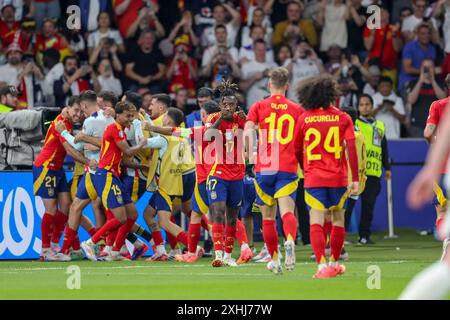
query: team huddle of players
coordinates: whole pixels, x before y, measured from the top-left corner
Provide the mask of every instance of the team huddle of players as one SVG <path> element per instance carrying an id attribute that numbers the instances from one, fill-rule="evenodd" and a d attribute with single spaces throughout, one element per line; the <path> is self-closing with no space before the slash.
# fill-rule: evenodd
<path id="1" fill-rule="evenodd" d="M 271 69 L 268 86 L 271 96 L 250 106 L 248 115 L 238 109 L 237 86 L 225 80 L 219 87 L 220 99 L 203 104 L 201 111 L 203 126 L 184 128 L 184 115 L 179 109 L 169 107 L 171 98 L 164 94 L 153 95 L 151 117 L 140 109 L 139 95 L 127 92 L 119 103 L 107 94 L 99 95 L 89 91 L 70 99 L 68 105 L 50 126 L 43 149 L 35 161 L 33 169 L 35 194 L 43 199 L 46 212 L 42 220 L 42 259 L 50 261 L 68 261 L 85 256 L 91 260 L 111 261 L 137 259 L 147 251 L 149 247 L 138 238 L 152 242 L 154 254 L 148 261 L 162 261 L 168 259 L 160 229 L 165 230 L 171 248 L 177 250 L 179 243 L 189 248 L 185 254 L 176 254 L 175 260 L 194 263 L 204 252 L 198 245 L 202 227 L 211 234 L 215 256 L 212 262 L 213 267 L 232 266 L 250 261 L 254 255 L 247 244 L 245 228 L 238 217 L 243 195 L 246 163 L 254 163 L 256 202 L 261 211 L 264 242 L 271 258 L 266 267 L 276 275 L 282 272 L 276 224 L 277 210 L 281 216 L 285 241 L 285 270 L 293 270 L 295 265 L 295 240 L 297 236 L 297 219 L 294 213 L 299 175 L 304 174 L 305 201 L 310 210 L 310 239 L 318 267 L 315 278 L 335 277 L 345 272 L 345 267 L 338 262 L 345 239 L 345 203 L 348 196 L 356 196 L 361 193 L 365 177 L 360 158 L 364 148 L 356 142 L 352 118 L 345 112 L 333 106 L 338 94 L 335 82 L 329 77 L 314 78 L 301 84 L 297 90 L 300 105 L 285 98 L 289 80 L 288 70 L 282 68 Z M 70 188 L 62 168 L 67 153 L 84 166 L 74 177 Z M 147 191 L 154 192 L 143 214 L 150 231 L 136 224 L 138 213 L 134 203 Z M 173 213 L 177 206 L 190 217 L 188 233 L 175 223 Z M 95 214 L 95 226 L 82 212 L 90 202 Z M 231 257 L 235 238 L 242 247 L 238 262 Z M 90 239 L 80 243 L 78 229 L 80 225 L 91 235 Z M 332 228 L 328 235 L 324 230 L 324 223 L 331 220 Z M 125 245 L 126 238 L 134 245 L 131 256 Z M 82 121 L 84 126 L 80 132 L 74 133 L 74 125 Z M 328 262 L 326 252 L 327 240 L 331 251 Z M 59 243 L 64 231 L 65 236 L 61 249 Z"/>

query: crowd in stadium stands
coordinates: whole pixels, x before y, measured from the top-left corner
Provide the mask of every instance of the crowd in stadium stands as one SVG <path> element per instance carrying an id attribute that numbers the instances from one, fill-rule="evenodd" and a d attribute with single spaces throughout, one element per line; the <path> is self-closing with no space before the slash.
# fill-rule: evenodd
<path id="1" fill-rule="evenodd" d="M 224 77 L 239 83 L 243 95 L 241 105 L 247 110 L 251 104 L 269 94 L 267 86 L 268 69 L 278 65 L 287 67 L 291 75 L 289 98 L 296 100 L 295 87 L 300 81 L 326 73 L 331 74 L 339 84 L 341 95 L 336 102 L 336 106 L 357 108 L 358 96 L 363 93 L 371 95 L 375 101 L 374 117 L 385 122 L 387 138 L 422 137 L 431 101 L 446 97 L 449 91 L 443 80 L 450 71 L 450 1 L 403 0 L 387 1 L 353 0 L 306 0 L 302 1 L 272 0 L 72 0 L 61 1 L 49 0 L 0 0 L 0 86 L 13 85 L 18 90 L 1 90 L 0 111 L 31 108 L 42 106 L 63 108 L 70 97 L 91 88 L 96 91 L 109 90 L 119 96 L 128 89 L 137 92 L 148 102 L 152 94 L 166 92 L 171 94 L 176 107 L 181 109 L 191 119 L 198 117 L 197 90 L 201 87 L 216 87 Z M 380 28 L 368 28 L 376 20 L 366 8 L 374 3 L 380 5 Z M 81 17 L 79 24 L 67 10 L 72 5 L 78 6 Z"/>

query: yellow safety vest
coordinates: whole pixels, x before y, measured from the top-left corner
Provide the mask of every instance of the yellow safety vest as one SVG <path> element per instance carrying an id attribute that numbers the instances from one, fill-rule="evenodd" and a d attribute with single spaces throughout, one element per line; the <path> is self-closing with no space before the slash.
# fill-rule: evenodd
<path id="1" fill-rule="evenodd" d="M 382 173 L 382 149 L 381 144 L 385 134 L 385 126 L 383 122 L 376 120 L 372 123 L 368 123 L 368 122 L 357 119 L 355 125 L 364 137 L 365 144 L 366 148 L 367 159 L 366 168 L 366 176 L 381 177 Z"/>
<path id="2" fill-rule="evenodd" d="M 14 109 L 3 104 L 0 104 L 0 113 L 7 113 L 13 111 Z"/>

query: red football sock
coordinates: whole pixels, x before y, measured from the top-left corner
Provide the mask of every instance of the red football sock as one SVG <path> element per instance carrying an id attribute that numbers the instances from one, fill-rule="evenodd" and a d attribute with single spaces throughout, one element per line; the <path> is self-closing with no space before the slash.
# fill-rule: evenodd
<path id="1" fill-rule="evenodd" d="M 167 241 L 168 241 L 171 248 L 171 249 L 175 249 L 177 244 L 177 240 L 175 236 L 174 236 L 170 233 L 166 231 L 166 235 Z"/>
<path id="2" fill-rule="evenodd" d="M 197 224 L 191 223 L 189 224 L 188 233 L 188 247 L 189 253 L 195 253 L 197 248 L 198 243 L 200 238 L 201 224 Z"/>
<path id="3" fill-rule="evenodd" d="M 114 243 L 117 236 L 118 230 L 119 229 L 117 229 L 113 231 L 108 234 L 106 238 L 106 245 L 109 246 L 113 246 Z"/>
<path id="4" fill-rule="evenodd" d="M 225 232 L 226 236 L 225 241 L 225 252 L 231 254 L 233 250 L 234 240 L 236 236 L 236 225 L 234 226 L 227 224 L 225 228 Z"/>
<path id="5" fill-rule="evenodd" d="M 65 225 L 69 217 L 60 211 L 57 211 L 57 212 L 54 219 L 54 226 L 52 235 L 51 242 L 55 243 L 59 243 L 61 237 L 64 231 Z"/>
<path id="6" fill-rule="evenodd" d="M 49 213 L 45 213 L 42 219 L 41 226 L 41 228 L 42 248 L 50 248 L 50 241 L 52 236 L 52 232 L 54 228 L 54 220 L 55 220 L 54 216 L 50 215 Z"/>
<path id="7" fill-rule="evenodd" d="M 295 240 L 297 236 L 297 219 L 293 213 L 292 212 L 288 212 L 283 215 L 282 219 L 283 223 L 283 229 L 287 240 Z"/>
<path id="8" fill-rule="evenodd" d="M 121 248 L 124 244 L 127 236 L 130 231 L 134 225 L 136 219 L 132 219 L 128 218 L 126 222 L 118 229 L 118 231 L 115 242 L 113 246 L 113 251 L 120 251 Z"/>
<path id="9" fill-rule="evenodd" d="M 276 228 L 276 224 L 275 220 L 263 220 L 263 235 L 264 241 L 271 256 L 273 258 L 275 253 L 276 253 L 278 257 L 278 234 Z"/>
<path id="10" fill-rule="evenodd" d="M 204 214 L 203 216 L 202 214 L 201 222 L 201 226 L 209 233 L 211 226 L 211 224 L 207 216 Z"/>
<path id="11" fill-rule="evenodd" d="M 155 231 L 151 233 L 152 237 L 154 241 L 155 246 L 157 246 L 164 243 L 163 237 L 162 236 L 161 231 Z"/>
<path id="12" fill-rule="evenodd" d="M 103 236 L 116 230 L 122 225 L 120 221 L 116 218 L 113 218 L 106 222 L 91 238 L 91 239 L 93 243 L 97 243 Z"/>
<path id="13" fill-rule="evenodd" d="M 236 225 L 236 240 L 238 241 L 239 245 L 241 245 L 245 243 L 248 243 L 248 240 L 244 224 L 238 219 L 237 218 Z"/>
<path id="14" fill-rule="evenodd" d="M 110 220 L 114 218 L 114 216 L 111 210 L 110 209 L 106 209 L 105 211 L 105 215 L 108 221 L 109 220 Z"/>
<path id="15" fill-rule="evenodd" d="M 436 224 L 435 225 L 441 240 L 443 241 L 446 238 L 442 236 L 441 228 L 442 230 L 443 224 L 445 219 L 442 217 L 438 217 L 436 221 Z"/>
<path id="16" fill-rule="evenodd" d="M 323 230 L 324 236 L 326 243 L 328 243 L 328 239 L 331 233 L 332 229 L 332 225 L 331 221 L 325 221 L 323 226 Z"/>
<path id="17" fill-rule="evenodd" d="M 88 229 L 88 234 L 92 237 L 97 231 L 96 227 L 91 228 L 89 231 Z"/>
<path id="18" fill-rule="evenodd" d="M 61 253 L 68 255 L 70 251 L 70 249 L 73 245 L 74 238 L 76 233 L 76 231 L 67 226 L 65 229 L 65 234 L 62 248 L 61 249 Z"/>
<path id="19" fill-rule="evenodd" d="M 186 246 L 188 246 L 188 239 L 186 233 L 183 231 L 181 231 L 176 237 L 177 242 L 179 242 Z"/>
<path id="20" fill-rule="evenodd" d="M 224 232 L 224 228 L 223 224 L 219 223 L 220 224 L 214 223 L 213 222 L 212 229 L 212 238 L 214 245 L 214 250 L 217 251 L 223 251 L 223 244 Z"/>
<path id="21" fill-rule="evenodd" d="M 326 243 L 325 241 L 323 228 L 320 224 L 314 224 L 310 226 L 310 235 L 311 245 L 315 255 L 317 264 L 326 262 L 325 253 Z"/>
<path id="22" fill-rule="evenodd" d="M 79 237 L 77 232 L 76 232 L 73 239 L 72 245 L 72 249 L 74 250 L 78 250 L 82 249 L 80 247 L 80 242 Z"/>
<path id="23" fill-rule="evenodd" d="M 344 244 L 345 236 L 345 229 L 344 227 L 332 226 L 330 240 L 331 256 L 334 261 L 338 261 L 339 258 Z"/>

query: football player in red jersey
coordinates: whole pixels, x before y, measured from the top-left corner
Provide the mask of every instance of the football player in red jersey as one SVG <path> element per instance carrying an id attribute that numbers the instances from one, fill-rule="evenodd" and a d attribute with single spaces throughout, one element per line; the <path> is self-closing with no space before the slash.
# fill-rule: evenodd
<path id="1" fill-rule="evenodd" d="M 297 155 L 305 176 L 305 200 L 310 209 L 310 235 L 311 243 L 318 265 L 318 270 L 313 278 L 325 278 L 334 277 L 345 272 L 345 267 L 337 262 L 341 253 L 345 238 L 344 204 L 348 194 L 348 175 L 347 162 L 344 148 L 346 148 L 353 180 L 349 187 L 351 196 L 357 194 L 359 188 L 358 175 L 358 163 L 355 142 L 354 127 L 351 118 L 345 113 L 332 105 L 337 95 L 336 83 L 329 77 L 316 77 L 303 83 L 298 89 L 298 95 L 300 103 L 306 110 L 299 118 L 297 132 L 298 136 Z M 325 251 L 326 244 L 323 229 L 325 215 L 330 211 L 332 218 L 332 228 L 330 240 L 331 254 L 329 266 L 327 265 Z"/>
<path id="2" fill-rule="evenodd" d="M 441 169 L 446 160 L 448 163 L 450 148 L 450 117 L 450 108 L 447 106 L 442 116 L 437 136 L 436 142 L 432 144 L 424 167 L 418 174 L 409 187 L 407 196 L 409 205 L 416 209 L 422 206 L 427 202 L 431 200 L 436 183 L 439 179 Z M 429 267 L 416 276 L 404 291 L 400 297 L 401 300 L 432 300 L 445 299 L 450 291 L 450 252 L 444 250 L 444 254 L 440 261 Z M 442 235 L 450 237 L 450 212 L 449 210 L 441 228 Z M 450 192 L 450 178 L 447 173 L 445 181 L 447 192 Z M 448 85 L 450 81 L 450 75 L 449 74 L 446 79 Z"/>
<path id="3" fill-rule="evenodd" d="M 69 209 L 71 204 L 70 191 L 63 168 L 64 159 L 67 153 L 77 161 L 94 168 L 98 164 L 94 161 L 90 161 L 72 147 L 61 135 L 55 128 L 56 122 L 63 121 L 68 131 L 72 130 L 74 124 L 83 121 L 83 117 L 78 97 L 72 97 L 69 101 L 69 103 L 63 114 L 59 115 L 52 123 L 49 128 L 46 136 L 43 148 L 33 163 L 34 194 L 41 197 L 44 203 L 45 211 L 41 224 L 42 244 L 41 259 L 46 260 L 54 260 L 58 258 L 54 256 L 59 250 L 59 241 L 64 229 L 65 223 L 67 222 Z"/>
<path id="4" fill-rule="evenodd" d="M 278 250 L 278 237 L 275 219 L 278 205 L 283 222 L 283 228 L 287 240 L 284 245 L 286 253 L 285 260 L 285 266 L 287 270 L 293 270 L 295 265 L 295 241 L 297 234 L 297 220 L 294 214 L 296 196 L 298 184 L 298 162 L 295 155 L 295 142 L 296 136 L 294 130 L 299 117 L 304 111 L 299 105 L 289 100 L 285 96 L 289 80 L 289 71 L 283 67 L 271 70 L 269 74 L 269 89 L 272 95 L 264 100 L 256 102 L 251 108 L 247 117 L 246 134 L 249 138 L 249 145 L 247 150 L 253 150 L 253 131 L 258 125 L 260 142 L 255 167 L 256 176 L 255 181 L 255 186 L 257 197 L 257 201 L 260 206 L 263 217 L 263 234 L 264 240 L 272 259 L 267 265 L 268 269 L 277 274 L 282 271 Z"/>
<path id="5" fill-rule="evenodd" d="M 207 187 L 212 223 L 212 236 L 214 245 L 215 257 L 212 263 L 213 267 L 220 267 L 224 265 L 237 266 L 236 261 L 231 257 L 236 231 L 236 223 L 243 196 L 243 180 L 245 173 L 245 166 L 243 142 L 243 130 L 245 123 L 243 112 L 236 112 L 238 103 L 235 91 L 238 86 L 225 79 L 218 88 L 220 92 L 220 100 L 219 104 L 221 111 L 208 117 L 204 139 L 213 142 L 207 147 L 212 147 L 214 152 L 214 161 L 207 180 Z M 226 221 L 225 232 L 223 227 Z"/>
<path id="6" fill-rule="evenodd" d="M 448 170 L 447 166 L 444 166 L 441 171 L 441 179 L 434 187 L 435 197 L 433 203 L 436 208 L 437 217 L 436 222 L 436 228 L 442 240 L 444 240 L 444 249 L 448 246 L 449 239 L 444 237 L 441 231 L 448 205 L 448 196 L 446 193 L 446 188 L 443 187 L 443 179 Z M 429 112 L 429 116 L 427 120 L 427 124 L 424 130 L 424 138 L 431 144 L 435 142 L 437 134 L 439 130 L 439 126 L 445 110 L 450 104 L 450 97 L 436 101 L 431 104 Z M 450 86 L 450 75 L 446 77 L 447 85 Z M 445 255 L 445 250 L 443 256 Z"/>
<path id="7" fill-rule="evenodd" d="M 135 146 L 131 147 L 128 145 L 126 136 L 124 129 L 130 126 L 135 116 L 136 108 L 130 102 L 122 101 L 115 105 L 116 120 L 115 123 L 108 125 L 104 131 L 98 168 L 93 179 L 94 185 L 105 209 L 109 209 L 113 213 L 114 217 L 106 222 L 91 238 L 81 244 L 82 248 L 89 259 L 94 261 L 98 260 L 95 254 L 95 244 L 105 235 L 118 229 L 116 239 L 111 254 L 111 260 L 121 260 L 125 259 L 120 255 L 120 250 L 125 241 L 126 237 L 134 225 L 138 215 L 134 204 L 131 199 L 130 194 L 124 190 L 123 184 L 120 178 L 120 165 L 124 155 L 131 157 L 146 145 L 147 140 L 143 139 Z"/>

